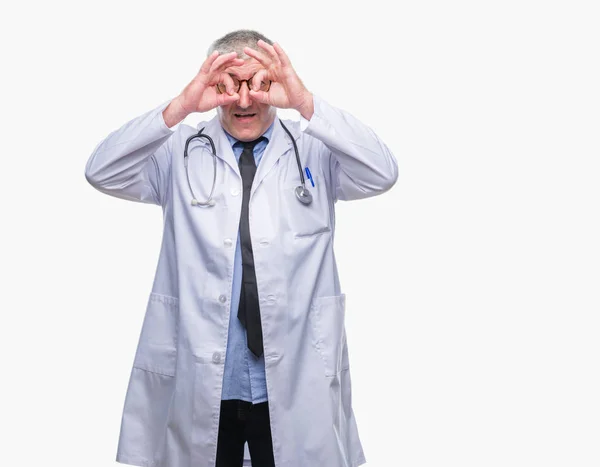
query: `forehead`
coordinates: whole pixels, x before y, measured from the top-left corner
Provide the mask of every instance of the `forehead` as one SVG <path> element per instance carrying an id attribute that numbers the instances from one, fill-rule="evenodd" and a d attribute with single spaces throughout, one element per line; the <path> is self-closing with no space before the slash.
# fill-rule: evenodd
<path id="1" fill-rule="evenodd" d="M 244 65 L 228 67 L 223 71 L 229 74 L 233 75 L 241 79 L 247 78 L 251 76 L 259 70 L 264 68 L 262 64 L 253 58 L 250 58 L 245 61 Z"/>

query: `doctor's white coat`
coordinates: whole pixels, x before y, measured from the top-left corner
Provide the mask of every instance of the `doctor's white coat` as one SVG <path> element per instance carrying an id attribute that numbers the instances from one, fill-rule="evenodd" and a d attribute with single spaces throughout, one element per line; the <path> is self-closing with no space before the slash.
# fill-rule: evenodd
<path id="1" fill-rule="evenodd" d="M 365 198 L 385 192 L 397 181 L 397 160 L 375 133 L 354 117 L 315 96 L 312 120 L 284 121 L 298 144 L 302 166 L 310 168 L 316 187 L 306 180 L 314 201 L 306 207 L 297 200 L 293 189 L 301 183 L 292 142 L 276 118 L 273 133 L 254 178 L 249 207 L 249 218 L 262 323 L 267 387 L 275 463 L 277 467 L 356 467 L 366 462 L 352 409 L 351 382 L 344 323 L 345 297 L 339 282 L 333 246 L 336 201 Z M 222 384 L 232 290 L 234 255 L 242 204 L 242 184 L 235 156 L 217 117 L 197 125 L 214 140 L 218 157 L 214 207 L 192 206 L 183 157 L 185 141 L 198 130 L 182 123 L 174 132 L 165 125 L 162 114 L 167 102 L 132 120 L 107 136 L 95 149 L 86 164 L 85 177 L 99 191 L 123 199 L 161 205 L 164 222 L 162 246 L 125 397 L 116 460 L 122 463 L 150 467 L 211 467 L 215 466 Z M 207 140 L 195 139 L 188 147 L 190 184 L 199 200 L 207 200 L 213 177 L 213 161 Z"/>

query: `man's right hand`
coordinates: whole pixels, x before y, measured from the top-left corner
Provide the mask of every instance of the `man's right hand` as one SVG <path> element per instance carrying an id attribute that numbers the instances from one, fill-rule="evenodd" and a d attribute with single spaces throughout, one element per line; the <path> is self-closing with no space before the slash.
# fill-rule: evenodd
<path id="1" fill-rule="evenodd" d="M 231 104 L 239 99 L 239 94 L 235 92 L 232 78 L 223 70 L 232 66 L 242 66 L 245 60 L 237 58 L 237 52 L 232 52 L 219 56 L 219 51 L 214 51 L 205 61 L 196 76 L 184 89 L 167 107 L 163 112 L 163 116 L 166 126 L 171 127 L 180 122 L 188 115 L 195 112 L 206 112 L 218 106 Z M 220 94 L 216 91 L 216 86 L 219 82 L 225 84 L 228 93 Z"/>

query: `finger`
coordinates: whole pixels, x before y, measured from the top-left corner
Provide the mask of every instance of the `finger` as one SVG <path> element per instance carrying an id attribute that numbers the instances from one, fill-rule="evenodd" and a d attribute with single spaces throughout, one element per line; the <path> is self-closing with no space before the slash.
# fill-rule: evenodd
<path id="1" fill-rule="evenodd" d="M 212 64 L 210 68 L 210 72 L 214 72 L 221 67 L 226 63 L 233 62 L 238 54 L 235 52 L 231 52 L 226 54 L 225 54 L 218 57 Z"/>
<path id="2" fill-rule="evenodd" d="M 217 103 L 219 106 L 224 105 L 228 105 L 235 102 L 239 100 L 240 97 L 238 93 L 234 93 L 233 95 L 225 94 L 217 94 Z"/>
<path id="3" fill-rule="evenodd" d="M 219 68 L 225 63 L 232 61 L 237 55 L 235 52 L 231 52 L 226 54 L 221 55 L 215 60 L 213 62 L 210 68 L 210 72 L 214 72 Z"/>
<path id="4" fill-rule="evenodd" d="M 219 83 L 223 83 L 225 85 L 227 93 L 232 96 L 235 92 L 234 89 L 234 85 L 233 81 L 231 77 L 228 73 L 221 73 L 219 76 L 219 80 L 217 84 Z"/>
<path id="5" fill-rule="evenodd" d="M 289 58 L 282 48 L 276 43 L 274 43 L 273 46 L 274 50 L 276 51 L 282 65 L 287 66 L 291 66 L 291 62 Z"/>
<path id="6" fill-rule="evenodd" d="M 257 90 L 261 88 L 260 87 L 261 82 L 267 82 L 268 80 L 268 71 L 265 69 L 260 69 L 254 76 L 252 80 L 252 88 Z"/>
<path id="7" fill-rule="evenodd" d="M 263 91 L 256 91 L 250 90 L 249 93 L 250 98 L 253 100 L 263 104 L 269 104 L 270 106 L 270 101 L 268 93 Z"/>
<path id="8" fill-rule="evenodd" d="M 238 67 L 243 65 L 245 60 L 237 58 L 233 58 L 224 62 L 219 66 L 216 67 L 215 68 L 213 64 L 213 70 L 211 70 L 211 75 L 214 76 L 221 73 L 225 70 L 231 67 Z"/>
<path id="9" fill-rule="evenodd" d="M 244 53 L 253 58 L 254 58 L 266 68 L 267 68 L 271 65 L 272 61 L 265 55 L 249 47 L 244 47 Z"/>
<path id="10" fill-rule="evenodd" d="M 209 55 L 202 65 L 200 71 L 201 72 L 207 74 L 208 74 L 210 70 L 212 65 L 217 58 L 219 54 L 218 50 L 213 52 L 213 53 Z"/>
<path id="11" fill-rule="evenodd" d="M 242 58 L 234 58 L 227 60 L 215 69 L 217 70 L 221 69 L 221 70 L 228 67 L 237 66 L 241 66 L 246 62 Z"/>
<path id="12" fill-rule="evenodd" d="M 257 45 L 267 52 L 267 54 L 271 57 L 274 62 L 279 63 L 280 63 L 280 60 L 278 55 L 276 51 L 273 46 L 269 44 L 262 40 L 257 41 Z"/>

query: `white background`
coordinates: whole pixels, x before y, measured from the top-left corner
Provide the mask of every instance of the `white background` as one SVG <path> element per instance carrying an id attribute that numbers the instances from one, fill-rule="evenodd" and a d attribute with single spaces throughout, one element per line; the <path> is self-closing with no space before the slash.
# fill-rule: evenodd
<path id="1" fill-rule="evenodd" d="M 600 117 L 599 16 L 593 1 L 426 1 L 397 3 L 374 0 L 358 6 L 350 2 L 116 2 L 33 2 L 2 8 L 2 232 L 2 321 L 0 339 L 3 368 L 0 410 L 3 466 L 113 466 L 123 400 L 162 236 L 160 208 L 111 198 L 94 190 L 84 179 L 84 164 L 98 142 L 127 121 L 176 96 L 198 71 L 211 41 L 237 28 L 255 28 L 283 46 L 307 88 L 371 126 L 396 154 L 401 172 L 397 185 L 386 194 L 369 200 L 338 203 L 336 249 L 342 284 L 348 296 L 347 329 L 353 384 L 353 403 L 369 467 L 599 466 L 600 460 L 600 317 L 599 125 Z M 185 121 L 194 125 L 201 117 L 193 114 Z"/>

